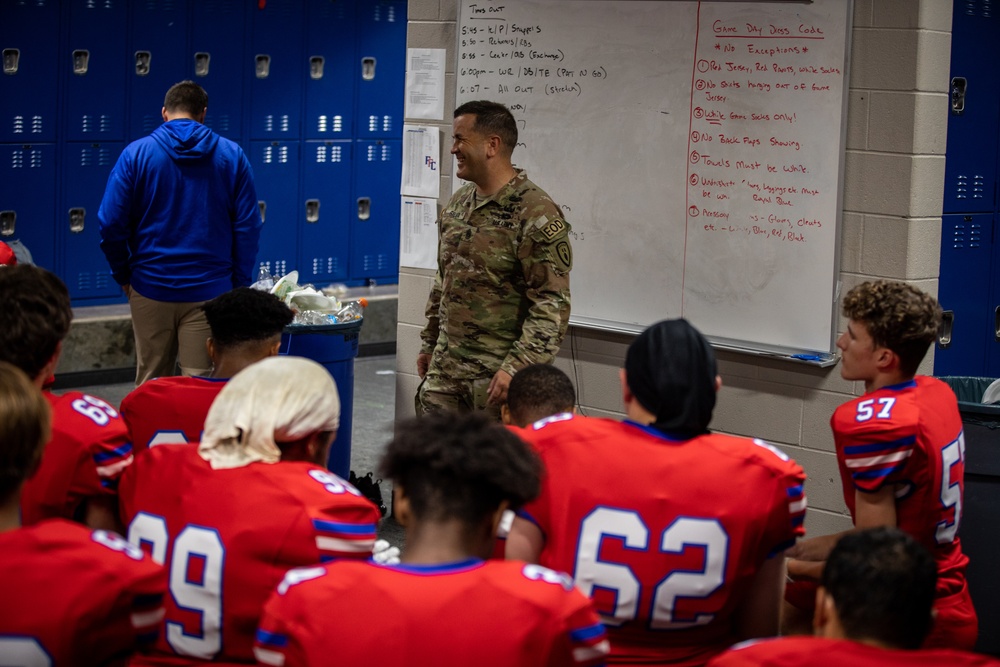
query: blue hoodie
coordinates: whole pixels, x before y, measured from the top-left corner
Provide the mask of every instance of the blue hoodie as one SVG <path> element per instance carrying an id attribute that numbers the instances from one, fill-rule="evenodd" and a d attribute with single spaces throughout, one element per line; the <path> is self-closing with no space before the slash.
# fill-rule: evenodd
<path id="1" fill-rule="evenodd" d="M 168 302 L 194 302 L 207 300 L 238 286 L 252 283 L 261 225 L 251 165 L 240 147 L 194 120 L 178 119 L 164 123 L 149 135 L 128 145 L 112 170 L 98 214 L 103 249 L 117 284 L 129 284 L 145 298 Z"/>

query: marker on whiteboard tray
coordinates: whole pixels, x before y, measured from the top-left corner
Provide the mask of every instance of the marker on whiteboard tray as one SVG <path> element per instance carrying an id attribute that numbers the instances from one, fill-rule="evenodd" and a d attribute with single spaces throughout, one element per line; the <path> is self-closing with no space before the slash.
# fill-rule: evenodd
<path id="1" fill-rule="evenodd" d="M 815 361 L 819 362 L 824 360 L 822 356 L 811 354 L 793 354 L 790 358 L 806 361 Z"/>

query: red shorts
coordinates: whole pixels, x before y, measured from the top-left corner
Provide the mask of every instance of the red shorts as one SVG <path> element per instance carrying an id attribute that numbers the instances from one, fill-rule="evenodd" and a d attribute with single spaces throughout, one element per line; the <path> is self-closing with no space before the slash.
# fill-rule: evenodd
<path id="1" fill-rule="evenodd" d="M 935 600 L 934 607 L 936 614 L 931 632 L 921 648 L 946 648 L 973 651 L 978 635 L 978 619 L 969 594 L 967 581 L 961 590 L 949 596 Z"/>

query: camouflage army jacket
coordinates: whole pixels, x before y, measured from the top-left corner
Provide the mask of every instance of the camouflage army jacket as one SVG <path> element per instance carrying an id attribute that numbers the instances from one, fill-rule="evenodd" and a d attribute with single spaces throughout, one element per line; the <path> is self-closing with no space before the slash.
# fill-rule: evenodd
<path id="1" fill-rule="evenodd" d="M 427 324 L 421 334 L 423 353 L 433 354 L 430 369 L 453 379 L 489 378 L 500 368 L 512 375 L 527 364 L 550 362 L 555 355 L 567 330 L 570 311 L 569 274 L 573 263 L 569 237 L 570 227 L 551 198 L 519 170 L 516 176 L 492 197 L 475 200 L 475 184 L 468 183 L 455 193 L 439 219 L 438 270 L 426 308 Z"/>

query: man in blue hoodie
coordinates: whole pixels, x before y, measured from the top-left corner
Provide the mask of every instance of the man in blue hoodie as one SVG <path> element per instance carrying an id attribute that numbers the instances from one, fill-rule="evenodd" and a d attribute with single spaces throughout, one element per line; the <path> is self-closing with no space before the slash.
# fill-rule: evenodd
<path id="1" fill-rule="evenodd" d="M 226 291 L 251 284 L 262 224 L 251 166 L 240 146 L 203 126 L 208 100 L 206 91 L 191 81 L 181 81 L 167 90 L 162 111 L 164 123 L 149 135 L 128 145 L 112 170 L 98 214 L 103 250 L 115 279 L 129 299 L 136 347 L 137 365 L 136 385 L 154 377 L 173 375 L 177 363 L 184 375 L 208 375 L 212 369 L 205 342 L 211 333 L 201 305 Z"/>

